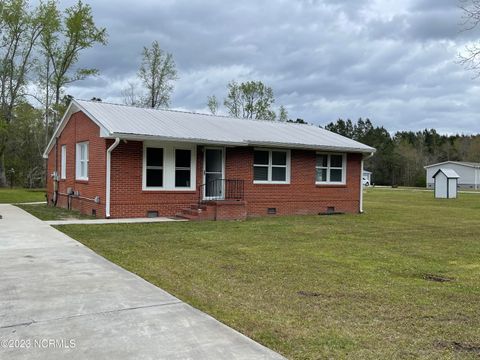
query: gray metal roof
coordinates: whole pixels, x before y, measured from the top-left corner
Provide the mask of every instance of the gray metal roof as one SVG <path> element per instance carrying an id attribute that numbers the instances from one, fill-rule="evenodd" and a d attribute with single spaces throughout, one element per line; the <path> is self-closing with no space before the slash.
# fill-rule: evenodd
<path id="1" fill-rule="evenodd" d="M 126 139 L 177 141 L 185 141 L 203 144 L 216 144 L 246 146 L 265 146 L 299 148 L 366 153 L 373 153 L 375 149 L 353 140 L 312 125 L 285 123 L 270 121 L 243 119 L 170 110 L 161 110 L 120 105 L 101 102 L 78 100 L 73 100 L 54 136 L 59 134 L 71 114 L 77 111 L 82 111 L 101 127 L 101 137 L 118 137 Z M 45 154 L 49 152 L 53 144 L 53 139 Z"/>
<path id="2" fill-rule="evenodd" d="M 452 169 L 444 168 L 440 168 L 433 176 L 434 179 L 440 172 L 444 174 L 447 178 L 459 178 L 460 176 Z"/>
<path id="3" fill-rule="evenodd" d="M 424 168 L 429 168 L 441 165 L 448 164 L 455 164 L 463 166 L 478 168 L 480 168 L 480 163 L 474 162 L 469 162 L 451 161 L 445 161 L 443 162 L 437 163 L 425 166 Z"/>

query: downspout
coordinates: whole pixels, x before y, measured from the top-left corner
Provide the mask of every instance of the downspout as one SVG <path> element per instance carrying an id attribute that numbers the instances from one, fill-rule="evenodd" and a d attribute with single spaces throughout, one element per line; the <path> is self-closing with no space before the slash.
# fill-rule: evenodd
<path id="1" fill-rule="evenodd" d="M 362 156 L 361 162 L 360 175 L 360 190 L 359 209 L 359 213 L 363 213 L 363 187 L 364 189 L 363 182 L 363 178 L 364 164 L 364 160 L 366 160 L 373 156 L 374 154 L 375 153 L 370 153 L 370 154 L 365 157 L 366 156 Z"/>
<path id="2" fill-rule="evenodd" d="M 106 195 L 105 216 L 106 218 L 110 218 L 110 204 L 111 174 L 111 154 L 113 150 L 117 147 L 121 139 L 117 137 L 112 145 L 107 149 L 106 168 Z"/>

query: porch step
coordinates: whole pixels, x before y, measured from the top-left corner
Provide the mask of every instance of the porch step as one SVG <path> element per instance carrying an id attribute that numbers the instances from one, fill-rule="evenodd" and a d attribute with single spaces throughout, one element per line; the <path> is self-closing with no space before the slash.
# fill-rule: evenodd
<path id="1" fill-rule="evenodd" d="M 181 212 L 177 213 L 176 216 L 190 220 L 215 220 L 215 206 L 197 205 L 191 205 L 191 207 L 182 209 Z"/>

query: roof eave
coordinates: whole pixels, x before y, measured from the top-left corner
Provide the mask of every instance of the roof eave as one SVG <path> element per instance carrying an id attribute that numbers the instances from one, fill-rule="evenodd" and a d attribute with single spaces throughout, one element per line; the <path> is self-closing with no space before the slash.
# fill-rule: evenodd
<path id="1" fill-rule="evenodd" d="M 106 138 L 118 138 L 126 140 L 149 141 L 183 142 L 210 145 L 235 146 L 255 146 L 270 147 L 283 148 L 328 151 L 336 151 L 357 153 L 370 154 L 375 153 L 377 149 L 371 148 L 360 148 L 337 146 L 316 145 L 285 143 L 268 142 L 248 141 L 241 142 L 227 141 L 221 141 L 196 138 L 192 138 L 170 137 L 154 135 L 123 133 L 112 133 L 102 136 Z"/>

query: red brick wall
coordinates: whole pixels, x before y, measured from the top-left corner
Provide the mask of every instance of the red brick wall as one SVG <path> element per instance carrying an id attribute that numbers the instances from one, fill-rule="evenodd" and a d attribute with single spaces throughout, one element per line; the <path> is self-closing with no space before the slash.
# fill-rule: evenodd
<path id="1" fill-rule="evenodd" d="M 315 214 L 326 211 L 328 207 L 335 207 L 335 211 L 354 213 L 359 211 L 361 154 L 347 154 L 347 178 L 346 185 L 315 185 L 315 177 L 316 151 L 291 150 L 291 179 L 290 184 L 253 184 L 253 148 L 228 148 L 226 155 L 226 178 L 233 179 L 245 179 L 245 198 L 247 205 L 247 216 L 262 216 L 267 215 L 267 208 L 276 208 L 278 215 L 303 214 Z"/>
<path id="2" fill-rule="evenodd" d="M 173 216 L 182 209 L 188 207 L 192 204 L 198 202 L 198 191 L 142 191 L 142 169 L 143 143 L 138 141 L 129 141 L 125 142 L 121 141 L 117 147 L 112 153 L 111 176 L 111 218 L 138 217 L 145 217 L 148 211 L 158 211 L 160 216 Z M 203 182 L 202 175 L 203 153 L 197 151 L 197 186 Z"/>
<path id="3" fill-rule="evenodd" d="M 92 214 L 92 210 L 96 210 L 97 217 L 104 217 L 105 199 L 106 144 L 105 139 L 99 137 L 100 128 L 85 115 L 81 111 L 73 114 L 65 127 L 61 133 L 58 142 L 58 146 L 54 146 L 49 154 L 48 163 L 48 173 L 52 174 L 55 169 L 55 162 L 57 162 L 57 168 L 58 174 L 60 177 L 61 157 L 61 146 L 66 144 L 67 148 L 66 179 L 59 181 L 59 194 L 57 206 L 63 207 L 67 207 L 67 188 L 72 188 L 80 193 L 80 198 L 72 197 L 72 208 L 86 214 Z M 88 181 L 79 181 L 75 180 L 75 162 L 76 142 L 89 141 L 89 150 Z M 53 181 L 50 176 L 47 186 L 48 195 L 50 200 L 53 198 Z M 97 204 L 93 201 L 81 198 L 91 198 L 100 197 L 100 203 Z M 54 158 L 57 151 L 57 160 Z"/>
<path id="4" fill-rule="evenodd" d="M 347 154 L 347 184 L 340 186 L 315 186 L 315 151 L 291 150 L 291 184 L 253 184 L 253 148 L 226 148 L 225 178 L 230 179 L 245 179 L 245 202 L 248 216 L 267 216 L 267 208 L 276 208 L 277 215 L 302 214 L 315 214 L 326 211 L 328 207 L 335 207 L 336 211 L 354 213 L 359 211 L 360 171 L 361 154 Z M 79 191 L 81 196 L 89 198 L 100 197 L 100 205 L 91 201 L 73 198 L 73 208 L 90 215 L 94 208 L 98 217 L 105 217 L 105 184 L 106 150 L 114 141 L 99 138 L 99 128 L 82 113 L 78 112 L 73 115 L 58 139 L 58 150 L 54 147 L 49 155 L 48 170 L 51 174 L 55 168 L 55 151 L 58 151 L 58 171 L 60 175 L 60 161 L 61 145 L 67 144 L 67 179 L 59 181 L 59 195 L 58 205 L 66 207 L 67 199 L 65 195 L 67 186 Z M 111 176 L 111 218 L 138 217 L 145 217 L 148 211 L 158 211 L 160 216 L 173 216 L 183 208 L 188 207 L 198 201 L 198 185 L 203 184 L 203 151 L 201 145 L 197 149 L 197 191 L 142 191 L 142 167 L 143 143 L 138 141 L 122 141 L 112 153 Z M 75 143 L 89 140 L 89 182 L 75 181 Z M 47 186 L 50 200 L 53 186 L 51 178 Z M 224 215 L 228 217 L 227 207 Z"/>

